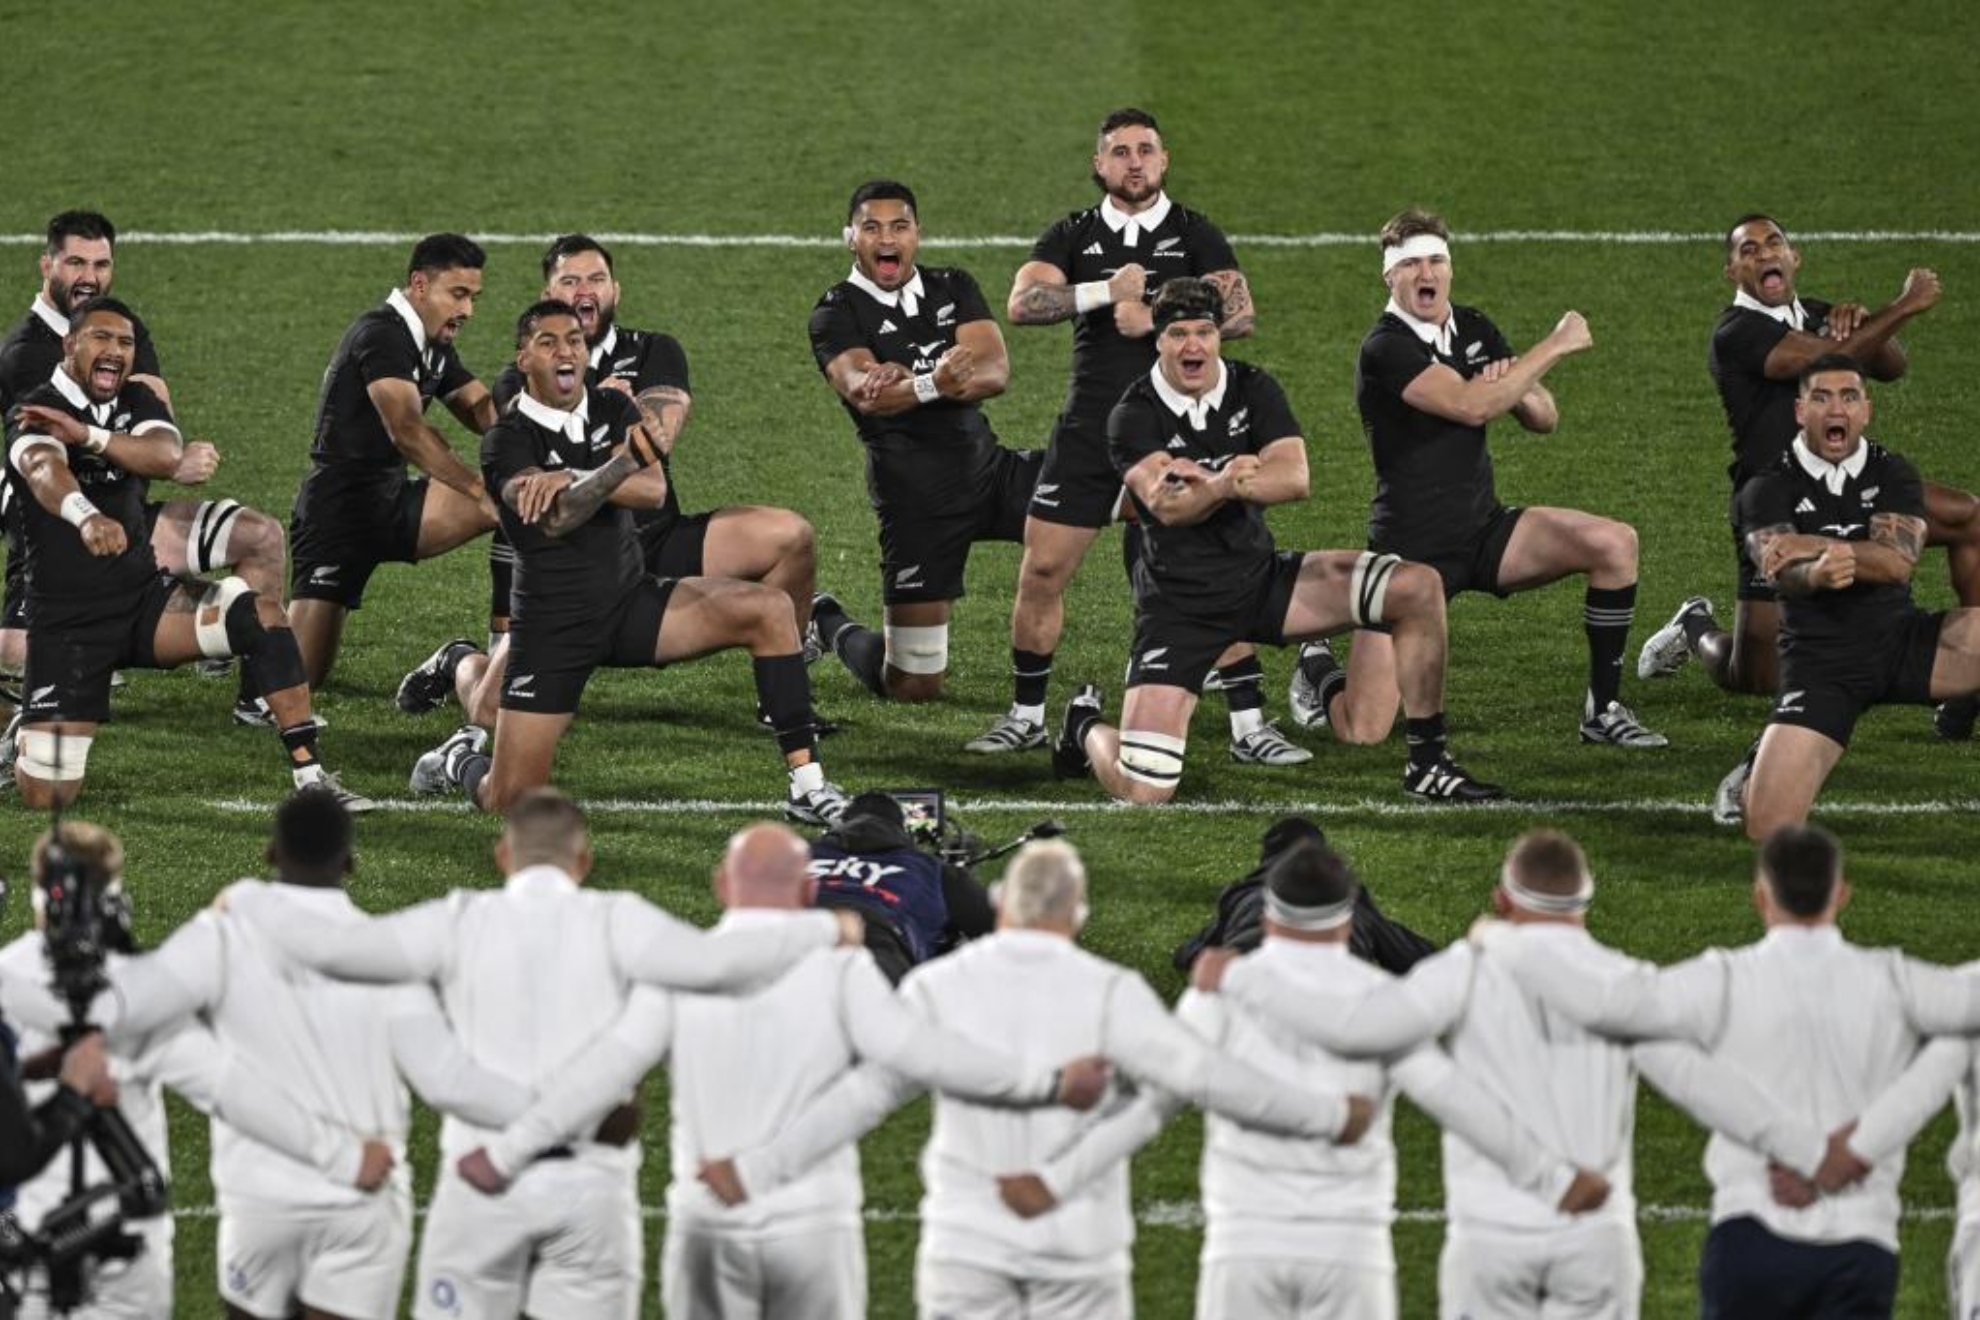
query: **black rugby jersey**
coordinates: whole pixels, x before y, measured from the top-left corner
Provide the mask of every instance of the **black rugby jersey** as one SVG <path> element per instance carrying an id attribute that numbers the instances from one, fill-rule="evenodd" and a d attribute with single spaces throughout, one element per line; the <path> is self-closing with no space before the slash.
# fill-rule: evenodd
<path id="1" fill-rule="evenodd" d="M 406 466 L 367 390 L 372 382 L 387 379 L 403 379 L 417 386 L 422 412 L 435 397 L 447 397 L 474 380 L 452 344 L 422 342 L 413 329 L 416 319 L 397 296 L 361 315 L 344 334 L 324 374 L 310 456 L 319 467 L 357 467 L 401 474 Z"/>
<path id="2" fill-rule="evenodd" d="M 1275 545 L 1262 507 L 1238 500 L 1227 501 L 1202 522 L 1187 526 L 1165 526 L 1131 493 L 1143 533 L 1134 575 L 1137 605 L 1141 610 L 1193 617 L 1231 613 L 1247 603 L 1272 570 Z M 1165 452 L 1216 471 L 1240 454 L 1257 454 L 1274 441 L 1302 435 L 1282 388 L 1267 372 L 1247 363 L 1225 359 L 1222 392 L 1205 397 L 1212 401 L 1200 430 L 1164 398 L 1153 368 L 1127 388 L 1108 420 L 1110 457 L 1122 476 L 1150 453 Z"/>
<path id="3" fill-rule="evenodd" d="M 1879 512 L 1924 517 L 1922 482 L 1911 462 L 1866 439 L 1852 458 L 1836 468 L 1791 443 L 1770 468 L 1746 484 L 1737 501 L 1741 534 L 1789 524 L 1795 531 L 1852 541 L 1869 540 L 1871 516 Z M 1874 652 L 1889 639 L 1896 624 L 1914 607 L 1909 584 L 1858 582 L 1847 588 L 1781 598 L 1780 646 L 1783 654 Z M 1843 478 L 1839 493 L 1829 483 L 1838 473 Z"/>
<path id="4" fill-rule="evenodd" d="M 1731 433 L 1734 457 L 1727 471 L 1736 487 L 1773 467 L 1800 429 L 1793 410 L 1799 384 L 1794 380 L 1771 380 L 1763 369 L 1768 356 L 1792 327 L 1763 313 L 1735 304 L 1726 308 L 1718 318 L 1710 344 L 1708 366 L 1719 393 Z M 1811 334 L 1822 334 L 1832 304 L 1806 298 L 1799 300 L 1807 316 L 1798 329 Z"/>
<path id="5" fill-rule="evenodd" d="M 579 411 L 566 415 L 524 396 L 483 437 L 481 452 L 483 478 L 498 507 L 502 527 L 517 554 L 511 613 L 518 626 L 553 629 L 585 626 L 609 615 L 643 575 L 643 561 L 630 510 L 607 502 L 586 523 L 558 537 L 550 537 L 539 524 L 527 525 L 500 495 L 505 483 L 526 469 L 568 470 L 581 474 L 604 466 L 639 416 L 635 402 L 618 392 L 588 387 Z M 578 419 L 576 438 L 563 428 L 567 417 Z"/>
<path id="6" fill-rule="evenodd" d="M 913 511 L 918 516 L 942 517 L 974 509 L 994 461 L 995 437 L 978 403 L 942 399 L 890 417 L 864 416 L 846 402 L 845 406 L 866 446 L 869 495 L 874 507 Z M 905 314 L 898 298 L 890 305 L 850 278 L 825 291 L 812 312 L 808 329 L 814 354 L 821 371 L 844 352 L 864 346 L 881 362 L 896 363 L 916 373 L 932 372 L 940 358 L 955 345 L 960 326 L 992 319 L 977 282 L 962 268 L 917 267 L 914 279 L 921 287 L 914 316 Z"/>
<path id="7" fill-rule="evenodd" d="M 1415 408 L 1402 399 L 1408 384 L 1434 363 L 1443 363 L 1468 381 L 1492 361 L 1513 356 L 1513 350 L 1496 326 L 1478 309 L 1452 305 L 1451 352 L 1439 352 L 1393 311 L 1385 311 L 1361 345 L 1354 375 L 1356 399 L 1375 467 L 1376 483 L 1368 534 L 1371 547 L 1413 559 L 1434 559 L 1466 545 L 1498 505 L 1485 426 L 1469 426 Z"/>
<path id="8" fill-rule="evenodd" d="M 38 629 L 120 615 L 159 571 L 150 544 L 146 512 L 147 481 L 81 446 L 62 446 L 78 486 L 100 512 L 122 525 L 128 545 L 120 555 L 105 557 L 92 554 L 83 545 L 80 529 L 44 509 L 31 493 L 17 465 L 21 453 L 16 444 L 26 434 L 17 408 L 7 416 L 7 480 L 13 487 L 13 505 L 21 524 L 27 575 L 27 608 Z M 113 400 L 98 405 L 62 370 L 18 401 L 46 406 L 117 434 L 147 434 L 157 429 L 178 433 L 167 408 L 147 386 L 128 380 Z"/>
<path id="9" fill-rule="evenodd" d="M 1055 265 L 1072 285 L 1108 279 L 1125 265 L 1140 264 L 1145 270 L 1150 296 L 1166 280 L 1179 275 L 1196 276 L 1239 267 L 1227 237 L 1205 216 L 1165 199 L 1135 220 L 1157 219 L 1153 226 L 1136 225 L 1135 243 L 1127 244 L 1127 228 L 1114 229 L 1103 212 L 1104 203 L 1066 216 L 1054 224 L 1036 241 L 1029 260 Z M 1091 422 L 1097 431 L 1125 389 L 1153 366 L 1157 356 L 1153 334 L 1134 340 L 1118 333 L 1112 306 L 1106 306 L 1074 317 L 1073 365 L 1064 412 L 1069 416 Z"/>
<path id="10" fill-rule="evenodd" d="M 4 340 L 0 340 L 0 413 L 48 381 L 64 357 L 64 339 L 68 331 L 68 319 L 38 297 L 30 312 L 10 329 Z M 152 338 L 143 321 L 133 316 L 136 349 L 129 374 L 163 377 Z"/>

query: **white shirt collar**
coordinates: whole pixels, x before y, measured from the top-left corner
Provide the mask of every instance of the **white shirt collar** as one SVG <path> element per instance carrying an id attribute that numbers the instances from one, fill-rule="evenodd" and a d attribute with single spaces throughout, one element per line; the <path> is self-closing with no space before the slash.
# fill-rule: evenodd
<path id="1" fill-rule="evenodd" d="M 589 364 L 595 370 L 600 367 L 601 362 L 615 350 L 617 345 L 617 327 L 615 322 L 608 330 L 607 335 L 589 351 Z"/>
<path id="2" fill-rule="evenodd" d="M 106 423 L 116 403 L 115 399 L 99 404 L 93 401 L 78 383 L 67 372 L 64 365 L 58 363 L 51 375 L 51 382 L 57 390 L 72 406 L 86 410 L 98 425 Z"/>
<path id="3" fill-rule="evenodd" d="M 1173 388 L 1162 374 L 1159 362 L 1150 371 L 1150 378 L 1158 395 L 1173 413 L 1188 420 L 1193 430 L 1205 431 L 1209 413 L 1222 405 L 1230 375 L 1221 357 L 1218 362 L 1218 375 L 1215 385 L 1198 400 Z"/>
<path id="4" fill-rule="evenodd" d="M 578 882 L 562 869 L 551 865 L 531 865 L 513 873 L 505 880 L 504 889 L 510 893 L 528 893 L 534 891 L 559 892 L 575 892 L 578 888 Z"/>
<path id="5" fill-rule="evenodd" d="M 1453 352 L 1453 340 L 1455 329 L 1455 307 L 1449 308 L 1442 325 L 1417 318 L 1399 304 L 1392 295 L 1387 305 L 1387 311 L 1403 322 L 1418 338 L 1444 356 L 1451 356 Z"/>
<path id="6" fill-rule="evenodd" d="M 1841 495 L 1847 479 L 1860 477 L 1867 462 L 1869 447 L 1867 438 L 1860 439 L 1857 449 L 1839 464 L 1832 464 L 1812 451 L 1807 445 L 1804 432 L 1798 432 L 1792 442 L 1791 449 L 1798 463 L 1808 475 L 1822 482 L 1832 495 Z"/>
<path id="7" fill-rule="evenodd" d="M 547 429 L 560 432 L 575 442 L 582 442 L 588 419 L 588 394 L 581 394 L 576 407 L 568 412 L 557 409 L 536 399 L 525 389 L 516 398 L 518 410 L 535 423 Z"/>
<path id="8" fill-rule="evenodd" d="M 855 264 L 848 280 L 875 300 L 886 306 L 899 309 L 907 318 L 918 315 L 919 302 L 925 296 L 921 272 L 917 268 L 912 278 L 897 290 L 891 291 L 883 289 L 863 274 Z"/>
<path id="9" fill-rule="evenodd" d="M 1808 321 L 1806 309 L 1797 297 L 1789 306 L 1771 306 L 1751 296 L 1743 289 L 1737 289 L 1733 301 L 1734 306 L 1757 312 L 1786 325 L 1789 329 L 1799 331 L 1806 328 Z"/>
<path id="10" fill-rule="evenodd" d="M 58 335 L 66 337 L 70 328 L 70 320 L 59 311 L 41 294 L 36 295 L 31 311 Z"/>
<path id="11" fill-rule="evenodd" d="M 1769 927 L 1761 941 L 1763 945 L 1797 944 L 1836 947 L 1844 943 L 1843 935 L 1838 926 L 1830 922 L 1816 924 L 1785 923 Z"/>
<path id="12" fill-rule="evenodd" d="M 396 311 L 406 323 L 414 338 L 418 350 L 423 356 L 427 343 L 427 337 L 423 323 L 415 310 L 399 288 L 394 288 L 387 296 L 386 303 Z"/>
<path id="13" fill-rule="evenodd" d="M 1140 234 L 1158 229 L 1168 216 L 1172 204 L 1164 192 L 1158 194 L 1154 203 L 1139 213 L 1130 214 L 1119 207 L 1111 195 L 1104 197 L 1099 209 L 1101 217 L 1110 229 L 1121 236 L 1123 244 L 1128 247 L 1137 247 Z"/>

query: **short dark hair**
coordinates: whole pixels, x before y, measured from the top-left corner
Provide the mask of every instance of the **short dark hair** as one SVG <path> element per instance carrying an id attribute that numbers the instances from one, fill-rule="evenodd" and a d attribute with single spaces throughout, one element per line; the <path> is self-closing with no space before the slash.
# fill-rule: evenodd
<path id="1" fill-rule="evenodd" d="M 1344 857 L 1327 845 L 1308 839 L 1297 843 L 1274 861 L 1266 875 L 1266 886 L 1271 894 L 1287 904 L 1299 907 L 1331 906 L 1352 899 L 1360 888 L 1358 878 Z"/>
<path id="2" fill-rule="evenodd" d="M 96 295 L 83 302 L 70 313 L 69 320 L 72 333 L 81 326 L 89 316 L 99 313 L 107 313 L 122 317 L 135 328 L 137 321 L 136 316 L 124 302 L 109 295 Z"/>
<path id="3" fill-rule="evenodd" d="M 1122 128 L 1134 126 L 1145 127 L 1159 135 L 1161 130 L 1156 118 L 1150 113 L 1136 107 L 1124 107 L 1109 112 L 1100 123 L 1097 136 L 1100 140 Z"/>
<path id="4" fill-rule="evenodd" d="M 1837 352 L 1823 354 L 1808 363 L 1799 374 L 1797 392 L 1805 395 L 1814 376 L 1832 372 L 1851 372 L 1861 379 L 1865 376 L 1861 364 L 1849 354 Z"/>
<path id="5" fill-rule="evenodd" d="M 1379 245 L 1383 250 L 1400 245 L 1412 238 L 1427 234 L 1449 242 L 1451 233 L 1445 220 L 1438 214 L 1421 207 L 1411 207 L 1399 213 L 1384 224 L 1378 236 Z"/>
<path id="6" fill-rule="evenodd" d="M 870 201 L 883 200 L 898 200 L 904 202 L 919 224 L 920 215 L 918 204 L 913 190 L 905 183 L 889 179 L 873 179 L 860 184 L 853 192 L 847 208 L 847 219 L 849 224 L 862 205 Z"/>
<path id="7" fill-rule="evenodd" d="M 1764 212 L 1753 211 L 1742 215 L 1729 226 L 1725 232 L 1725 246 L 1728 257 L 1734 254 L 1734 236 L 1739 229 L 1749 224 L 1763 221 L 1771 225 L 1781 233 L 1783 240 L 1792 245 L 1792 241 L 1784 226 L 1772 215 Z"/>
<path id="8" fill-rule="evenodd" d="M 408 262 L 407 275 L 424 272 L 431 276 L 452 269 L 484 269 L 487 255 L 481 246 L 465 235 L 443 232 L 425 236 L 415 246 Z"/>
<path id="9" fill-rule="evenodd" d="M 577 314 L 570 304 L 560 299 L 542 299 L 530 305 L 518 318 L 515 327 L 516 348 L 521 349 L 533 333 L 541 320 L 553 316 L 567 316 L 575 318 Z"/>
<path id="10" fill-rule="evenodd" d="M 1769 837 L 1760 848 L 1758 867 L 1777 904 L 1795 917 L 1808 918 L 1818 916 L 1829 906 L 1842 875 L 1842 849 L 1836 837 L 1820 827 L 1805 824 L 1785 826 Z"/>
<path id="11" fill-rule="evenodd" d="M 1220 326 L 1224 316 L 1224 304 L 1221 294 L 1213 283 L 1198 277 L 1174 277 L 1161 284 L 1151 307 L 1152 318 L 1157 331 L 1176 321 L 1208 319 Z"/>
<path id="12" fill-rule="evenodd" d="M 281 860 L 298 868 L 311 871 L 341 871 L 351 852 L 352 826 L 349 813 L 332 793 L 312 788 L 297 792 L 277 809 L 274 825 L 274 846 Z"/>
<path id="13" fill-rule="evenodd" d="M 86 210 L 67 210 L 56 215 L 49 221 L 46 232 L 47 240 L 47 253 L 52 256 L 58 253 L 69 238 L 106 241 L 114 247 L 116 240 L 116 229 L 112 222 L 100 212 Z"/>
<path id="14" fill-rule="evenodd" d="M 1538 828 L 1521 835 L 1508 850 L 1505 863 L 1508 871 L 1521 886 L 1542 894 L 1565 897 L 1580 893 L 1589 873 L 1584 851 L 1573 838 L 1557 829 Z"/>
<path id="15" fill-rule="evenodd" d="M 601 256 L 610 272 L 615 269 L 612 253 L 602 244 L 588 235 L 581 233 L 561 234 L 553 240 L 542 257 L 542 271 L 544 279 L 548 281 L 558 263 L 565 258 L 584 252 L 596 252 Z"/>

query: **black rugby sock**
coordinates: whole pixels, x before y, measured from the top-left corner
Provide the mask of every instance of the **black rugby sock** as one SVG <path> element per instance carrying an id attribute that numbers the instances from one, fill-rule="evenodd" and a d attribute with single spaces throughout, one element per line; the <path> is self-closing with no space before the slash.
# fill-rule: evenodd
<path id="1" fill-rule="evenodd" d="M 885 635 L 856 623 L 841 608 L 819 610 L 813 615 L 821 641 L 832 650 L 842 663 L 861 683 L 878 696 L 885 697 Z"/>
<path id="2" fill-rule="evenodd" d="M 787 755 L 799 751 L 815 751 L 816 737 L 808 675 L 800 652 L 779 656 L 756 657 L 753 662 L 759 709 L 767 715 L 781 751 Z"/>
<path id="3" fill-rule="evenodd" d="M 1723 631 L 1710 609 L 1701 606 L 1686 612 L 1681 619 L 1681 626 L 1688 644 L 1695 653 L 1706 636 Z"/>
<path id="4" fill-rule="evenodd" d="M 318 730 L 313 718 L 300 724 L 281 729 L 279 736 L 290 757 L 292 769 L 304 769 L 318 764 L 317 747 Z"/>
<path id="5" fill-rule="evenodd" d="M 1225 699 L 1231 712 L 1262 709 L 1264 702 L 1262 686 L 1264 675 L 1262 665 L 1255 653 L 1241 660 L 1220 667 Z"/>
<path id="6" fill-rule="evenodd" d="M 452 774 L 459 776 L 457 780 L 471 803 L 479 804 L 478 789 L 492 768 L 492 757 L 485 753 L 468 752 L 459 757 L 449 769 Z"/>
<path id="7" fill-rule="evenodd" d="M 1409 765 L 1414 769 L 1427 769 L 1446 756 L 1447 735 L 1444 712 L 1439 712 L 1422 718 L 1406 718 L 1405 723 Z"/>
<path id="8" fill-rule="evenodd" d="M 1013 647 L 1011 651 L 1015 706 L 1040 707 L 1045 703 L 1052 669 L 1053 652 L 1035 652 Z"/>
<path id="9" fill-rule="evenodd" d="M 1637 586 L 1633 583 L 1625 587 L 1613 589 L 1587 588 L 1584 600 L 1584 619 L 1589 651 L 1589 686 L 1590 714 L 1599 714 L 1619 697 L 1623 656 L 1633 618 Z"/>

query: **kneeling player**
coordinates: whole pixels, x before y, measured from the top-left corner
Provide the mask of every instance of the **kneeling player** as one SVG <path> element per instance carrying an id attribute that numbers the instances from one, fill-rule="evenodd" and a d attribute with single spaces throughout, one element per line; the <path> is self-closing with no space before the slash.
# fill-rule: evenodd
<path id="1" fill-rule="evenodd" d="M 1744 818 L 1748 837 L 1761 842 L 1784 826 L 1803 823 L 1823 784 L 1841 758 L 1860 713 L 1879 703 L 1927 704 L 1966 696 L 1980 690 L 1980 608 L 1928 613 L 1914 606 L 1909 584 L 1925 539 L 1927 523 L 1922 482 L 1911 462 L 1863 438 L 1871 413 L 1862 367 L 1845 355 L 1829 355 L 1813 361 L 1803 373 L 1794 412 L 1801 429 L 1780 461 L 1742 491 L 1739 513 L 1750 555 L 1781 597 L 1780 692 L 1744 789 Z"/>
<path id="2" fill-rule="evenodd" d="M 89 748 L 98 724 L 107 719 L 110 676 L 116 667 L 171 668 L 205 657 L 239 656 L 274 714 L 297 788 L 318 787 L 336 794 L 350 810 L 368 810 L 372 804 L 341 788 L 316 760 L 316 730 L 298 648 L 280 604 L 234 577 L 211 583 L 162 575 L 145 532 L 145 479 L 167 476 L 181 460 L 181 437 L 162 401 L 146 386 L 128 380 L 137 347 L 133 316 L 116 300 L 97 297 L 74 311 L 63 364 L 47 384 L 29 394 L 8 420 L 8 479 L 15 484 L 26 550 L 29 633 L 22 723 L 15 774 L 27 806 L 71 803 L 81 790 Z"/>
<path id="3" fill-rule="evenodd" d="M 499 497 L 504 528 L 517 553 L 508 678 L 503 687 L 492 759 L 482 730 L 471 725 L 421 757 L 410 779 L 414 791 L 435 792 L 457 785 L 482 809 L 500 813 L 524 791 L 548 783 L 558 743 L 571 722 L 589 676 L 599 667 L 652 668 L 742 646 L 754 656 L 758 693 L 791 771 L 786 813 L 795 820 L 822 825 L 839 816 L 845 800 L 817 763 L 808 679 L 788 598 L 772 587 L 719 577 L 657 578 L 645 573 L 632 510 L 660 507 L 667 490 L 657 444 L 625 393 L 584 385 L 587 350 L 582 323 L 566 303 L 545 300 L 530 307 L 517 322 L 517 365 L 525 377 L 525 393 L 482 439 L 483 476 Z"/>
<path id="4" fill-rule="evenodd" d="M 1279 384 L 1258 367 L 1221 359 L 1222 302 L 1213 284 L 1182 277 L 1164 284 L 1153 306 L 1159 360 L 1147 377 L 1131 386 L 1108 419 L 1110 448 L 1145 531 L 1135 575 L 1137 618 L 1121 728 L 1103 725 L 1098 690 L 1089 685 L 1069 704 L 1054 755 L 1061 773 L 1092 772 L 1116 798 L 1145 804 L 1168 801 L 1180 778 L 1188 727 L 1204 677 L 1225 647 L 1240 639 L 1276 646 L 1360 627 L 1389 629 L 1408 723 L 1409 762 L 1402 778 L 1406 792 L 1437 800 L 1475 801 L 1503 797 L 1503 790 L 1473 778 L 1446 753 L 1442 700 L 1446 646 L 1444 597 L 1435 570 L 1371 552 L 1276 552 L 1263 509 L 1307 498 L 1306 446 Z"/>

